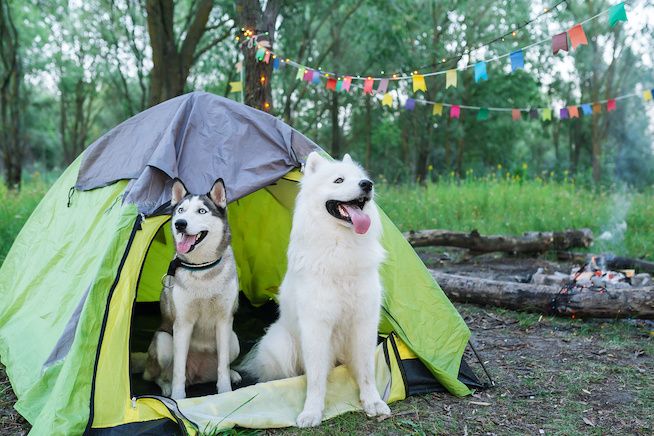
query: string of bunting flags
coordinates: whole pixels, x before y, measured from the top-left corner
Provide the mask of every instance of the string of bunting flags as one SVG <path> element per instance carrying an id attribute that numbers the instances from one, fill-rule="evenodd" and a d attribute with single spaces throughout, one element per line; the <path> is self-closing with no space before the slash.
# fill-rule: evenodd
<path id="1" fill-rule="evenodd" d="M 611 28 L 619 22 L 628 20 L 623 1 L 573 26 L 566 31 L 530 44 L 519 49 L 488 59 L 484 59 L 461 67 L 445 70 L 420 73 L 415 69 L 410 75 L 402 73 L 384 77 L 378 77 L 349 74 L 339 74 L 314 68 L 283 57 L 269 49 L 266 41 L 257 41 L 262 35 L 246 30 L 244 43 L 251 47 L 256 47 L 255 56 L 259 62 L 271 63 L 274 71 L 289 65 L 297 69 L 296 80 L 302 80 L 310 84 L 320 85 L 325 78 L 325 89 L 335 92 L 353 92 L 353 81 L 363 81 L 363 95 L 381 95 L 381 105 L 392 107 L 394 97 L 389 91 L 389 84 L 393 81 L 402 81 L 411 80 L 411 87 L 414 93 L 427 91 L 426 77 L 445 75 L 445 88 L 458 87 L 459 72 L 472 69 L 475 83 L 488 80 L 488 64 L 505 58 L 509 59 L 512 72 L 525 68 L 524 52 L 534 47 L 550 42 L 553 55 L 563 51 L 569 52 L 570 48 L 575 49 L 582 45 L 588 45 L 588 40 L 583 28 L 584 24 L 608 14 L 608 23 Z M 404 104 L 406 110 L 414 110 L 416 102 L 433 105 L 433 115 L 442 115 L 444 107 L 448 107 L 451 118 L 460 118 L 461 109 L 476 110 L 478 120 L 488 119 L 489 112 L 496 111 L 505 112 L 510 111 L 514 120 L 522 119 L 522 112 L 527 112 L 532 119 L 540 117 L 544 120 L 552 120 L 552 108 L 504 108 L 471 106 L 434 102 L 422 99 L 407 98 Z M 581 115 L 588 115 L 601 112 L 604 103 L 608 112 L 615 110 L 617 101 L 637 95 L 628 94 L 602 101 L 564 107 L 558 110 L 559 119 L 577 118 Z M 242 81 L 230 82 L 231 92 L 242 92 Z M 651 100 L 652 91 L 647 95 L 643 95 L 646 101 Z"/>

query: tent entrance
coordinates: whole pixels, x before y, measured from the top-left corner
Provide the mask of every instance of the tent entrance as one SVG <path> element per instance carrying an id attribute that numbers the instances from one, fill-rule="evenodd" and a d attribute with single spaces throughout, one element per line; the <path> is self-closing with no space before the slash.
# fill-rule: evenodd
<path id="1" fill-rule="evenodd" d="M 130 353 L 147 353 L 151 341 L 161 322 L 161 314 L 159 304 L 159 299 L 162 288 L 161 279 L 167 270 L 169 262 L 174 254 L 174 245 L 170 225 L 170 220 L 166 220 L 156 233 L 147 252 L 139 280 L 132 316 L 130 335 Z M 241 291 L 239 295 L 239 307 L 234 320 L 234 329 L 239 339 L 241 352 L 235 364 L 241 360 L 264 333 L 266 328 L 277 319 L 277 305 L 272 299 L 256 308 Z M 161 390 L 156 383 L 144 380 L 141 372 L 130 371 L 130 396 L 161 395 Z M 187 386 L 187 397 L 196 397 L 216 394 L 215 382 Z M 245 377 L 241 383 L 232 387 L 235 389 L 253 384 L 255 381 Z"/>

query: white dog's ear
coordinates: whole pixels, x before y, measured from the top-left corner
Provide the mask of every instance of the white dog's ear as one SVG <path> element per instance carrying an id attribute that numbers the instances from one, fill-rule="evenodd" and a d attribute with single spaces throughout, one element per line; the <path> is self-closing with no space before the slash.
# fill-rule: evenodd
<path id="1" fill-rule="evenodd" d="M 316 172 L 320 165 L 327 161 L 326 159 L 316 152 L 311 152 L 307 158 L 305 165 L 304 172 L 307 175 Z"/>
<path id="2" fill-rule="evenodd" d="M 223 180 L 220 178 L 216 180 L 209 193 L 209 196 L 216 206 L 220 208 L 225 209 L 227 204 L 226 196 L 226 192 Z"/>
<path id="3" fill-rule="evenodd" d="M 343 157 L 342 161 L 345 163 L 352 164 L 353 162 L 353 161 L 350 155 L 346 153 Z"/>
<path id="4" fill-rule="evenodd" d="M 174 181 L 172 188 L 171 205 L 174 206 L 180 202 L 187 194 L 188 192 L 186 188 L 181 180 L 176 178 Z"/>

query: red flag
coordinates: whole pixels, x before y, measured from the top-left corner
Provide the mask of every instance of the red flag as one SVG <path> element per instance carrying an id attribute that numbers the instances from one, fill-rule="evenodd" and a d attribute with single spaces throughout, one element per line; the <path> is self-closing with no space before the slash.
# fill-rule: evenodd
<path id="1" fill-rule="evenodd" d="M 335 78 L 329 77 L 326 84 L 326 89 L 330 90 L 335 91 L 337 80 L 336 78 Z"/>
<path id="2" fill-rule="evenodd" d="M 613 111 L 616 110 L 616 100 L 614 99 L 609 99 L 607 102 L 607 112 Z"/>
<path id="3" fill-rule="evenodd" d="M 567 33 L 563 32 L 552 37 L 552 49 L 554 56 L 561 50 L 568 51 Z"/>
<path id="4" fill-rule="evenodd" d="M 374 82 L 372 78 L 366 78 L 364 82 L 364 88 L 363 90 L 364 94 L 372 94 L 373 92 L 373 84 Z"/>
<path id="5" fill-rule="evenodd" d="M 270 57 L 271 56 L 270 51 L 266 51 L 263 61 L 266 63 L 269 63 Z"/>
<path id="6" fill-rule="evenodd" d="M 520 109 L 512 109 L 512 118 L 514 121 L 518 121 L 521 120 L 521 113 Z"/>
<path id="7" fill-rule="evenodd" d="M 588 41 L 581 24 L 577 24 L 567 31 L 569 36 L 571 44 L 573 49 L 580 45 L 588 45 Z"/>

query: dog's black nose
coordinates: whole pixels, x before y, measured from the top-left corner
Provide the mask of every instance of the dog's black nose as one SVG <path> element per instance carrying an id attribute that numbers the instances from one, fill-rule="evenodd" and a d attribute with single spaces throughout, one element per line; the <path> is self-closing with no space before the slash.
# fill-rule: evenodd
<path id="1" fill-rule="evenodd" d="M 174 223 L 176 230 L 180 231 L 180 232 L 185 230 L 188 224 L 186 220 L 181 219 L 179 220 L 178 220 Z"/>
<path id="2" fill-rule="evenodd" d="M 371 191 L 373 186 L 373 182 L 369 180 L 365 179 L 364 179 L 359 182 L 359 185 L 364 192 L 366 192 L 366 193 Z"/>

